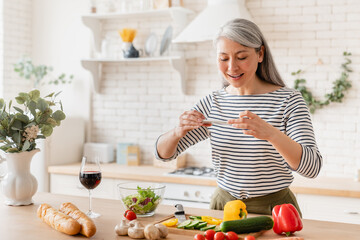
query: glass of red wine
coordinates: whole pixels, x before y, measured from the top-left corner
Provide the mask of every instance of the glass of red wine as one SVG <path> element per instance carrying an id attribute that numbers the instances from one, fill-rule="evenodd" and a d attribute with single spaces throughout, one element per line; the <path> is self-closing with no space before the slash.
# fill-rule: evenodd
<path id="1" fill-rule="evenodd" d="M 89 211 L 85 214 L 91 218 L 96 218 L 100 216 L 100 214 L 92 211 L 92 189 L 96 188 L 100 183 L 101 181 L 101 171 L 98 157 L 90 158 L 83 156 L 79 175 L 79 179 L 81 183 L 84 187 L 88 189 L 89 193 Z"/>

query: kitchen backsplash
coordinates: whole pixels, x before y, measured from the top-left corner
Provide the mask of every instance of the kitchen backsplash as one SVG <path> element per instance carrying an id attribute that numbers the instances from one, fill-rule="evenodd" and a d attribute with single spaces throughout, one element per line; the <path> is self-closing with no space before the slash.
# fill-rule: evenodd
<path id="1" fill-rule="evenodd" d="M 349 76 L 353 86 L 348 92 L 343 102 L 330 105 L 312 115 L 318 145 L 324 158 L 323 175 L 341 177 L 355 177 L 355 170 L 360 168 L 360 81 L 360 1 L 351 0 L 247 0 L 246 5 L 254 20 L 262 30 L 270 46 L 278 68 L 287 85 L 293 87 L 294 76 L 290 73 L 302 69 L 307 72 L 302 76 L 308 80 L 307 85 L 313 92 L 315 96 L 320 98 L 332 90 L 332 82 L 338 78 L 341 72 L 340 65 L 343 61 L 342 53 L 347 50 L 353 54 L 351 68 L 355 71 Z M 103 76 L 99 93 L 94 93 L 92 97 L 91 134 L 91 141 L 108 143 L 127 142 L 137 143 L 141 148 L 142 164 L 152 164 L 154 145 L 158 136 L 176 125 L 180 114 L 191 107 L 203 96 L 221 87 L 221 81 L 217 72 L 215 53 L 211 42 L 170 46 L 170 54 L 184 50 L 185 56 L 197 56 L 186 60 L 186 94 L 182 93 L 179 77 L 167 61 L 151 62 L 111 63 L 103 65 Z M 152 32 L 156 34 L 158 41 L 157 54 L 162 36 L 171 19 L 166 17 L 155 17 L 132 20 L 103 20 L 103 38 L 107 35 L 115 40 L 118 29 L 130 27 L 139 30 L 134 42 L 135 48 L 143 48 L 147 36 Z M 202 166 L 211 164 L 210 142 L 206 141 L 188 150 L 188 165 Z M 207 0 L 184 0 L 184 6 L 198 13 L 206 7 Z M 180 30 L 174 25 L 175 35 Z M 323 64 L 317 64 L 320 58 Z M 17 0 L 21 2 L 30 2 L 23 0 Z M 85 11 L 79 12 L 79 16 Z"/>

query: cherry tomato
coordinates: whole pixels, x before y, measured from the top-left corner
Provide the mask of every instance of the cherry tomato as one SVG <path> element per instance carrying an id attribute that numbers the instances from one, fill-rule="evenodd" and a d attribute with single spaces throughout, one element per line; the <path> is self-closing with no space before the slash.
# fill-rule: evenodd
<path id="1" fill-rule="evenodd" d="M 216 232 L 218 233 L 215 233 L 214 238 L 214 240 L 224 240 L 225 238 L 225 237 L 224 233 L 220 232 Z"/>
<path id="2" fill-rule="evenodd" d="M 245 237 L 244 240 L 255 240 L 255 237 L 250 235 L 249 235 Z"/>
<path id="3" fill-rule="evenodd" d="M 226 233 L 225 236 L 226 240 L 238 240 L 238 236 L 235 232 L 231 231 L 230 231 Z"/>
<path id="4" fill-rule="evenodd" d="M 215 232 L 216 234 L 215 230 L 211 229 L 210 229 L 206 231 L 205 230 L 204 236 L 205 234 L 205 239 L 208 240 L 213 240 L 214 238 Z"/>
<path id="5" fill-rule="evenodd" d="M 196 234 L 194 237 L 194 240 L 205 240 L 205 239 L 204 235 L 200 234 Z"/>
<path id="6" fill-rule="evenodd" d="M 126 210 L 124 214 L 124 217 L 130 221 L 135 219 L 137 218 L 136 214 L 132 211 L 130 210 Z"/>

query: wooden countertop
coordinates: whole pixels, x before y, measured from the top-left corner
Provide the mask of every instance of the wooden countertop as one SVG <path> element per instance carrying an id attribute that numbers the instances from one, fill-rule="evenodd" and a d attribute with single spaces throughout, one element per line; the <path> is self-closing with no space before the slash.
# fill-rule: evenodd
<path id="1" fill-rule="evenodd" d="M 33 198 L 35 203 L 33 205 L 17 207 L 7 206 L 2 203 L 4 200 L 2 195 L 0 195 L 0 231 L 2 240 L 25 239 L 34 239 L 38 240 L 47 239 L 55 239 L 59 240 L 72 239 L 86 239 L 81 235 L 69 236 L 53 229 L 38 218 L 36 213 L 38 206 L 42 203 L 47 203 L 57 209 L 62 202 L 71 202 L 77 206 L 81 210 L 86 212 L 88 208 L 88 198 L 46 193 L 37 193 Z M 340 223 L 309 220 L 304 219 L 303 222 L 304 227 L 302 231 L 296 233 L 295 236 L 313 240 L 334 239 L 355 239 L 359 232 L 359 225 Z M 94 220 L 97 228 L 97 233 L 90 239 L 131 239 L 128 237 L 121 237 L 116 235 L 114 231 L 115 225 L 119 223 L 124 210 L 122 206 L 118 200 L 97 199 L 93 198 L 93 210 L 100 213 L 102 216 Z M 174 207 L 160 204 L 154 216 L 146 218 L 138 218 L 145 225 L 148 223 L 158 221 L 174 213 Z M 221 211 L 192 208 L 185 208 L 185 212 L 195 215 L 207 215 L 222 218 L 223 212 Z M 282 236 L 276 235 L 271 229 L 256 239 L 277 239 Z M 188 240 L 193 239 L 193 236 L 189 236 L 171 234 L 165 239 L 172 240 Z"/>
<path id="2" fill-rule="evenodd" d="M 360 182 L 355 181 L 352 179 L 339 178 L 323 177 L 318 177 L 314 179 L 309 179 L 295 174 L 295 179 L 290 188 L 295 193 L 336 196 L 360 198 Z M 101 164 L 102 172 L 102 177 L 107 178 L 124 179 L 138 181 L 145 181 L 160 182 L 184 184 L 194 184 L 194 177 L 179 176 L 165 175 L 173 170 L 151 166 L 132 166 L 120 165 L 115 163 Z M 49 173 L 57 174 L 78 175 L 80 163 L 66 165 L 50 166 L 48 169 Z M 196 185 L 213 186 L 217 186 L 215 179 L 197 177 L 196 180 Z"/>

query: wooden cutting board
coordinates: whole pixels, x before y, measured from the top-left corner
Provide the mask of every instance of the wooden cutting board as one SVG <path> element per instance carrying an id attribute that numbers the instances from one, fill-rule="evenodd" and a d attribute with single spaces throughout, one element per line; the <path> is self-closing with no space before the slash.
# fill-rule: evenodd
<path id="1" fill-rule="evenodd" d="M 186 229 L 180 229 L 175 226 L 176 227 L 168 227 L 169 233 L 171 233 L 179 235 L 193 236 L 196 234 L 203 234 L 204 232 L 205 231 Z M 263 234 L 263 233 L 267 231 L 263 230 L 265 231 L 253 232 L 255 233 L 238 234 L 239 239 L 242 240 L 247 236 L 249 236 L 250 235 L 255 237 L 256 238 Z M 174 218 L 176 217 L 172 214 L 158 221 L 154 222 L 154 224 L 161 223 L 172 218 Z M 189 220 L 189 216 L 193 216 L 190 214 L 185 214 L 187 220 L 188 218 Z"/>

